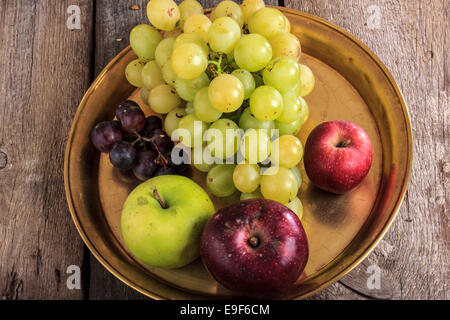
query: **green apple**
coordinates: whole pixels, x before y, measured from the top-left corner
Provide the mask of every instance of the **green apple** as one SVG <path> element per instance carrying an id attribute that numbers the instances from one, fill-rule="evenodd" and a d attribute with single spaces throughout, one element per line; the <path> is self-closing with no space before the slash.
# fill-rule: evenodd
<path id="1" fill-rule="evenodd" d="M 190 179 L 182 176 L 170 175 L 165 175 L 152 178 L 136 187 L 129 195 L 122 210 L 121 227 L 124 242 L 133 255 L 143 262 L 151 266 L 166 268 L 177 268 L 187 265 L 199 256 L 199 246 L 201 234 L 206 223 L 215 212 L 213 204 L 207 193 L 198 185 Z"/>

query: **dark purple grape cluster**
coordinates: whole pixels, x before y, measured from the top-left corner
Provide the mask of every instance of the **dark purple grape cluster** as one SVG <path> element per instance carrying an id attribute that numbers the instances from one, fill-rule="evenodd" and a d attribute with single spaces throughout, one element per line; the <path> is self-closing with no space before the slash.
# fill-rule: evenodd
<path id="1" fill-rule="evenodd" d="M 144 113 L 134 101 L 128 100 L 121 103 L 118 107 L 115 113 L 117 120 L 101 122 L 95 126 L 91 133 L 91 140 L 94 146 L 100 151 L 105 153 L 109 153 L 110 162 L 117 168 L 123 170 L 133 170 L 134 175 L 140 180 L 144 181 L 155 176 L 184 173 L 188 167 L 189 159 L 185 159 L 187 155 L 186 151 L 179 146 L 175 146 L 172 140 L 162 128 L 163 127 L 162 120 L 156 116 L 145 117 Z M 177 154 L 177 161 L 172 161 L 172 154 Z"/>

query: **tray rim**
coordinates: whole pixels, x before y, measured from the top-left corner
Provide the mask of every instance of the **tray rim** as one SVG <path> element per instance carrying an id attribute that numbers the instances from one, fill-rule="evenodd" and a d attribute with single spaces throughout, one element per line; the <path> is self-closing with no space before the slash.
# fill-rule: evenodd
<path id="1" fill-rule="evenodd" d="M 293 300 L 306 298 L 322 290 L 332 284 L 336 282 L 352 270 L 368 256 L 382 239 L 392 224 L 402 204 L 407 191 L 411 176 L 413 160 L 413 137 L 409 110 L 402 93 L 391 73 L 377 55 L 360 40 L 344 29 L 327 20 L 305 12 L 290 8 L 275 6 L 267 6 L 276 8 L 283 12 L 285 12 L 305 18 L 324 25 L 346 37 L 359 47 L 372 59 L 388 80 L 399 100 L 405 121 L 407 140 L 408 140 L 407 151 L 406 175 L 403 180 L 399 195 L 390 215 L 382 229 L 373 241 L 360 256 L 359 256 L 348 266 L 333 277 L 312 290 L 300 296 L 294 297 Z M 70 183 L 70 169 L 69 162 L 74 133 L 78 123 L 80 115 L 86 105 L 87 101 L 106 74 L 117 62 L 132 49 L 129 45 L 123 49 L 108 63 L 91 84 L 85 93 L 77 108 L 76 113 L 73 119 L 66 144 L 64 163 L 64 183 L 67 202 L 72 219 L 78 232 L 84 243 L 100 264 L 121 281 L 135 290 L 148 297 L 157 300 L 170 299 L 141 287 L 131 281 L 123 274 L 112 266 L 102 255 L 89 239 L 79 219 L 74 206 Z M 207 13 L 212 9 L 210 8 L 204 10 Z"/>

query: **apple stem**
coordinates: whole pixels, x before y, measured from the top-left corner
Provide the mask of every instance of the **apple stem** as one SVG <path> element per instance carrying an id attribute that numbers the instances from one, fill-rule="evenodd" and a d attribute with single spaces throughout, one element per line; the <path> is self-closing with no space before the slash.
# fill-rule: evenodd
<path id="1" fill-rule="evenodd" d="M 341 141 L 337 143 L 336 147 L 339 148 L 344 148 L 348 146 L 349 145 L 351 141 L 349 140 L 343 140 L 345 141 Z"/>
<path id="2" fill-rule="evenodd" d="M 258 246 L 260 242 L 259 238 L 255 236 L 253 236 L 248 239 L 248 241 L 249 245 L 254 248 L 258 247 Z"/>
<path id="3" fill-rule="evenodd" d="M 153 194 L 154 196 L 158 201 L 163 209 L 167 209 L 167 205 L 162 199 L 156 189 L 154 189 Z"/>

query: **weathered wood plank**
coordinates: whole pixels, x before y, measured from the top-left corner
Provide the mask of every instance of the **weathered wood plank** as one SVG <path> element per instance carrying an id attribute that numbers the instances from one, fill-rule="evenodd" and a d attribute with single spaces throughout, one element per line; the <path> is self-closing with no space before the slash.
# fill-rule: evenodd
<path id="1" fill-rule="evenodd" d="M 449 223 L 448 219 L 450 158 L 448 153 L 449 137 L 449 102 L 448 98 L 449 84 L 449 2 L 444 0 L 436 1 L 379 1 L 361 0 L 355 1 L 307 0 L 301 1 L 285 0 L 286 6 L 314 14 L 330 21 L 344 28 L 364 42 L 377 54 L 390 70 L 402 91 L 409 108 L 413 128 L 414 142 L 414 165 L 409 190 L 396 220 L 384 239 L 385 247 L 391 248 L 388 254 L 383 255 L 375 250 L 361 266 L 341 280 L 341 284 L 367 295 L 377 298 L 387 298 L 387 292 L 369 292 L 366 285 L 367 276 L 365 266 L 370 261 L 377 264 L 388 277 L 391 285 L 388 297 L 400 299 L 448 299 Z M 341 289 L 338 283 L 318 294 L 316 298 L 337 297 Z"/>
<path id="2" fill-rule="evenodd" d="M 146 8 L 147 0 L 128 0 L 124 1 L 102 0 L 96 0 L 95 43 L 95 74 L 97 75 L 107 64 L 111 60 L 124 48 L 129 44 L 129 33 L 134 26 L 140 23 L 148 23 L 146 16 Z M 90 282 L 89 299 L 145 299 L 145 296 L 132 289 L 111 274 L 96 260 L 94 256 L 90 255 Z"/>
<path id="3" fill-rule="evenodd" d="M 0 2 L 0 128 L 0 152 L 3 163 L 0 168 L 0 299 L 83 299 L 83 290 L 70 290 L 66 287 L 67 267 L 73 264 L 83 268 L 83 245 L 71 219 L 66 202 L 63 178 L 63 168 L 65 143 L 76 108 L 90 82 L 90 74 L 92 22 L 92 2 L 87 0 L 67 1 L 15 1 L 9 0 Z M 81 30 L 69 30 L 66 26 L 68 6 L 77 4 L 81 10 Z"/>

